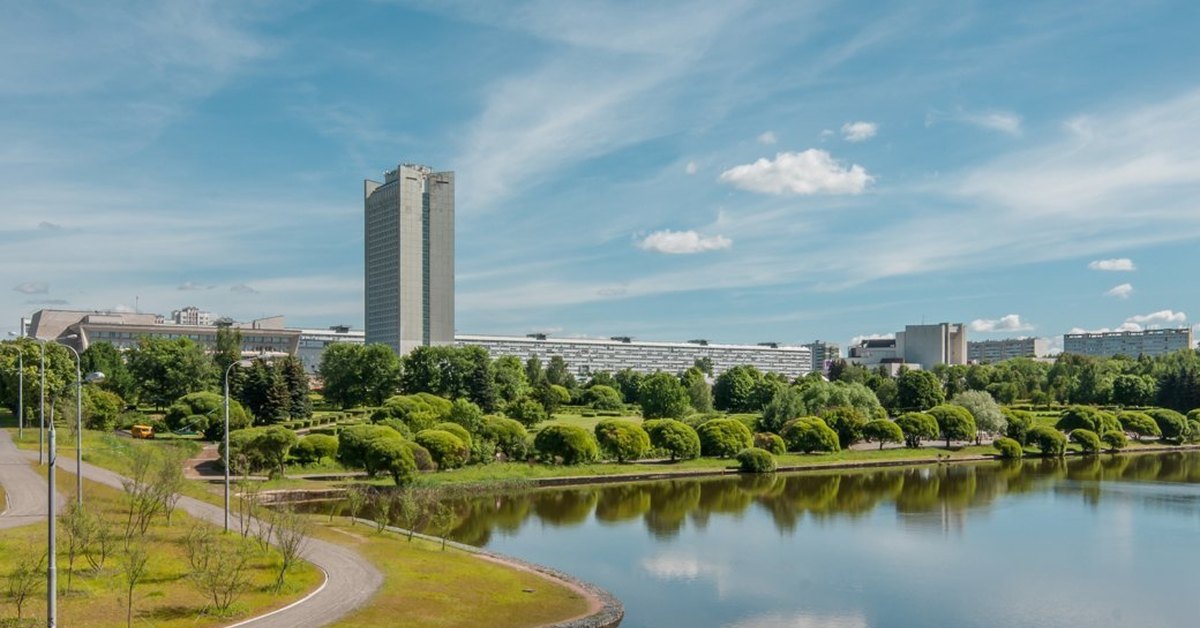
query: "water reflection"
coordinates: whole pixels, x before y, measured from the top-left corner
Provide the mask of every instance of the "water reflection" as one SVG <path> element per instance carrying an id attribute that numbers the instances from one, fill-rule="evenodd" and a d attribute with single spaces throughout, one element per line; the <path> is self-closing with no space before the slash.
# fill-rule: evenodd
<path id="1" fill-rule="evenodd" d="M 601 525 L 619 525 L 640 519 L 651 536 L 661 541 L 676 537 L 689 524 L 703 530 L 716 517 L 741 518 L 751 507 L 767 512 L 780 534 L 792 534 L 806 520 L 819 525 L 829 520 L 862 518 L 882 508 L 891 508 L 906 526 L 949 530 L 960 529 L 969 512 L 983 513 L 1000 497 L 1051 490 L 1095 506 L 1103 499 L 1138 499 L 1153 507 L 1168 507 L 1176 511 L 1200 512 L 1200 494 L 1190 486 L 1176 492 L 1156 490 L 1135 490 L 1113 485 L 1120 482 L 1200 483 L 1200 452 L 1175 452 L 1159 455 L 1100 456 L 895 469 L 694 479 L 560 489 L 452 500 L 452 507 L 459 517 L 451 538 L 476 545 L 486 545 L 494 531 L 512 533 L 529 524 L 559 527 L 579 526 L 593 519 Z"/>

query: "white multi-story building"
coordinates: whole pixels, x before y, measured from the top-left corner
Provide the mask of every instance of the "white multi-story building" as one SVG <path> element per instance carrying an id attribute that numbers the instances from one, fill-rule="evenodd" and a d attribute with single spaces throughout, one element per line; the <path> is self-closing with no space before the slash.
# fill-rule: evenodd
<path id="1" fill-rule="evenodd" d="M 561 356 L 575 376 L 586 377 L 595 372 L 614 372 L 627 368 L 646 373 L 658 371 L 677 373 L 692 367 L 698 358 L 711 359 L 714 377 L 736 365 L 751 365 L 765 372 L 774 372 L 793 378 L 805 375 L 813 369 L 810 349 L 802 346 L 782 346 L 775 342 L 752 345 L 713 344 L 701 340 L 686 342 L 658 342 L 640 341 L 625 337 L 607 339 L 561 339 L 534 334 L 529 336 L 457 335 L 454 342 L 459 346 L 482 346 L 494 358 L 511 355 L 524 361 L 535 356 L 545 364 L 554 356 Z"/>
<path id="2" fill-rule="evenodd" d="M 172 311 L 172 321 L 178 325 L 204 326 L 213 324 L 213 318 L 211 312 L 201 310 L 195 306 L 187 306 L 179 310 Z"/>
<path id="3" fill-rule="evenodd" d="M 353 330 L 346 326 L 335 326 L 322 330 L 300 330 L 300 335 L 297 353 L 307 373 L 311 375 L 316 373 L 325 349 L 332 344 L 345 343 L 361 345 L 365 343 L 365 332 L 361 330 Z"/>
<path id="4" fill-rule="evenodd" d="M 387 344 L 403 356 L 417 346 L 450 344 L 454 342 L 454 172 L 434 172 L 426 166 L 406 164 L 387 172 L 383 183 L 368 180 L 364 182 L 365 278 L 365 342 Z"/>
<path id="5" fill-rule="evenodd" d="M 1193 348 L 1193 333 L 1191 328 L 1181 328 L 1095 333 L 1076 333 L 1064 335 L 1063 349 L 1064 353 L 1103 357 L 1121 355 L 1130 357 L 1155 356 L 1180 350 Z"/>
<path id="6" fill-rule="evenodd" d="M 818 340 L 813 342 L 801 345 L 809 349 L 812 359 L 811 370 L 815 372 L 828 373 L 829 367 L 833 361 L 840 359 L 840 347 L 836 344 Z"/>
<path id="7" fill-rule="evenodd" d="M 170 339 L 187 338 L 209 350 L 215 350 L 218 327 L 214 325 L 165 324 L 163 317 L 153 314 L 101 311 L 40 310 L 32 315 L 28 329 L 29 335 L 44 340 L 56 340 L 70 345 L 82 353 L 92 342 L 107 342 L 119 349 L 127 349 L 137 345 L 141 338 L 157 338 Z M 241 333 L 243 354 L 269 353 L 278 354 L 296 354 L 300 331 L 285 329 L 283 316 L 275 316 L 242 323 L 234 322 L 230 325 Z"/>
<path id="8" fill-rule="evenodd" d="M 1033 358 L 1045 356 L 1048 351 L 1047 340 L 1040 338 L 1025 337 L 968 342 L 968 361 L 983 364 L 994 363 L 1014 358 L 1025 357 Z"/>
<path id="9" fill-rule="evenodd" d="M 867 366 L 890 365 L 893 369 L 903 364 L 927 369 L 940 364 L 966 364 L 968 352 L 966 330 L 963 324 L 940 323 L 936 324 L 907 325 L 904 331 L 897 332 L 893 338 L 863 340 L 859 345 L 849 349 L 848 362 Z"/>

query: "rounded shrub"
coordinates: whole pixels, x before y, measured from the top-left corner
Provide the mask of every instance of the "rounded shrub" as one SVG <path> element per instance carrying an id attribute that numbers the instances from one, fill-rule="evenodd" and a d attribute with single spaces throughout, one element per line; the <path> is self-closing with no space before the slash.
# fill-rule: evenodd
<path id="1" fill-rule="evenodd" d="M 1014 410 L 1006 407 L 1001 410 L 1006 419 L 1005 435 L 1017 441 L 1022 445 L 1026 443 L 1028 431 L 1034 426 L 1034 416 L 1031 412 L 1020 410 Z"/>
<path id="2" fill-rule="evenodd" d="M 431 429 L 435 430 L 445 431 L 455 435 L 466 445 L 469 450 L 472 446 L 472 435 L 462 425 L 451 422 L 436 423 Z"/>
<path id="3" fill-rule="evenodd" d="M 1124 431 L 1133 433 L 1139 441 L 1146 436 L 1158 437 L 1162 436 L 1162 432 L 1155 420 L 1146 413 L 1129 411 L 1120 413 L 1118 419 Z"/>
<path id="4" fill-rule="evenodd" d="M 527 458 L 529 453 L 529 442 L 527 430 L 520 422 L 508 418 L 496 416 L 490 416 L 485 418 L 484 431 L 496 444 L 496 449 L 510 460 L 523 460 Z"/>
<path id="5" fill-rule="evenodd" d="M 167 426 L 172 430 L 192 429 L 203 432 L 205 439 L 214 441 L 222 438 L 224 433 L 223 395 L 211 392 L 198 392 L 185 395 L 176 400 L 167 410 L 164 417 Z M 230 431 L 252 426 L 252 418 L 236 400 L 231 400 L 229 405 Z M 201 417 L 200 421 L 192 418 L 196 416 Z"/>
<path id="6" fill-rule="evenodd" d="M 417 470 L 422 471 L 435 471 L 437 467 L 429 451 L 419 444 L 413 441 L 405 440 L 404 443 L 408 448 L 414 460 Z"/>
<path id="7" fill-rule="evenodd" d="M 607 419 L 599 422 L 594 429 L 594 434 L 601 449 L 608 457 L 621 462 L 643 458 L 649 453 L 651 446 L 648 434 L 641 426 L 629 421 Z"/>
<path id="8" fill-rule="evenodd" d="M 396 485 L 400 486 L 408 483 L 416 475 L 417 465 L 411 451 L 403 439 L 374 439 L 366 444 L 366 456 L 372 467 L 378 471 L 391 475 Z"/>
<path id="9" fill-rule="evenodd" d="M 863 412 L 852 406 L 839 406 L 827 409 L 820 414 L 820 418 L 832 429 L 838 434 L 840 447 L 845 449 L 862 438 L 862 430 L 868 421 Z"/>
<path id="10" fill-rule="evenodd" d="M 1109 451 L 1119 451 L 1127 447 L 1128 440 L 1124 432 L 1120 430 L 1114 430 L 1103 433 L 1100 437 L 1107 447 Z"/>
<path id="11" fill-rule="evenodd" d="M 88 429 L 103 431 L 112 431 L 116 426 L 125 404 L 119 395 L 97 386 L 88 386 L 83 389 L 82 409 L 84 426 Z"/>
<path id="12" fill-rule="evenodd" d="M 723 458 L 732 456 L 743 449 L 750 447 L 753 441 L 752 434 L 745 424 L 734 419 L 713 419 L 702 424 L 697 430 L 702 455 L 719 457 Z"/>
<path id="13" fill-rule="evenodd" d="M 1038 448 L 1045 455 L 1060 456 L 1064 454 L 1067 440 L 1065 436 L 1055 428 L 1043 425 L 1038 425 L 1031 429 L 1028 434 L 1029 442 Z"/>
<path id="14" fill-rule="evenodd" d="M 905 439 L 906 446 L 912 448 L 920 447 L 923 440 L 936 438 L 939 432 L 937 420 L 930 414 L 922 412 L 911 412 L 898 417 L 895 422 L 901 429 Z"/>
<path id="15" fill-rule="evenodd" d="M 1178 412 L 1164 408 L 1154 408 L 1146 411 L 1159 428 L 1162 438 L 1180 443 L 1186 439 L 1189 431 L 1186 417 Z"/>
<path id="16" fill-rule="evenodd" d="M 1200 441 L 1200 420 L 1193 420 L 1189 419 L 1187 422 L 1188 426 L 1188 431 L 1186 440 L 1190 442 Z"/>
<path id="17" fill-rule="evenodd" d="M 736 454 L 736 459 L 739 464 L 739 470 L 743 472 L 752 473 L 771 473 L 775 471 L 777 467 L 774 456 L 767 450 L 755 447 L 750 447 L 742 450 Z"/>
<path id="18" fill-rule="evenodd" d="M 1094 432 L 1090 430 L 1080 428 L 1072 431 L 1069 437 L 1072 442 L 1079 444 L 1083 453 L 1088 454 L 1098 453 L 1102 447 L 1102 442 L 1099 436 Z"/>
<path id="19" fill-rule="evenodd" d="M 346 467 L 363 469 L 372 477 L 377 471 L 366 456 L 367 444 L 371 441 L 377 439 L 389 439 L 404 440 L 401 434 L 389 427 L 383 425 L 367 424 L 361 424 L 347 427 L 339 432 L 338 441 L 337 460 Z"/>
<path id="20" fill-rule="evenodd" d="M 992 443 L 999 453 L 999 457 L 1007 459 L 1020 459 L 1023 455 L 1023 449 L 1020 443 L 1015 439 L 1004 437 L 995 439 Z"/>
<path id="21" fill-rule="evenodd" d="M 455 434 L 448 431 L 436 429 L 427 429 L 416 433 L 415 442 L 428 450 L 438 469 L 446 470 L 460 467 L 467 461 L 470 451 L 466 443 Z"/>
<path id="22" fill-rule="evenodd" d="M 944 439 L 948 448 L 952 441 L 970 441 L 975 440 L 977 433 L 976 425 L 973 417 L 965 407 L 949 404 L 942 404 L 930 409 L 927 413 L 934 417 L 938 426 L 940 438 Z"/>
<path id="23" fill-rule="evenodd" d="M 882 450 L 886 443 L 890 442 L 895 443 L 903 443 L 905 439 L 902 429 L 894 422 L 886 419 L 878 419 L 867 422 L 863 427 L 862 432 L 863 436 L 869 439 L 879 442 L 879 448 Z"/>
<path id="24" fill-rule="evenodd" d="M 1073 405 L 1063 410 L 1055 426 L 1059 431 L 1070 432 L 1077 429 L 1084 429 L 1099 433 L 1101 429 L 1100 411 L 1096 408 L 1091 406 Z"/>
<path id="25" fill-rule="evenodd" d="M 619 410 L 623 408 L 623 399 L 621 393 L 615 389 L 606 385 L 598 384 L 590 387 L 584 392 L 582 400 L 591 408 L 597 410 Z"/>
<path id="26" fill-rule="evenodd" d="M 291 454 L 304 464 L 319 462 L 323 459 L 336 456 L 339 441 L 336 437 L 322 434 L 310 434 L 300 439 Z"/>
<path id="27" fill-rule="evenodd" d="M 547 419 L 547 414 L 545 409 L 541 403 L 529 397 L 513 400 L 504 407 L 504 414 L 510 418 L 518 421 L 526 427 L 532 427 Z"/>
<path id="28" fill-rule="evenodd" d="M 558 461 L 566 465 L 572 465 L 593 462 L 599 458 L 599 446 L 593 434 L 582 428 L 574 425 L 553 424 L 545 427 L 538 432 L 534 441 L 534 447 L 539 457 L 545 462 L 552 463 Z"/>
<path id="29" fill-rule="evenodd" d="M 405 440 L 411 440 L 413 434 L 409 426 L 401 420 L 397 418 L 388 417 L 376 422 L 376 424 L 386 426 L 391 428 L 401 435 Z"/>
<path id="30" fill-rule="evenodd" d="M 648 433 L 652 446 L 668 455 L 672 461 L 692 459 L 700 455 L 701 444 L 697 431 L 690 426 L 678 420 L 672 419 L 655 419 L 643 421 L 642 426 Z"/>
<path id="31" fill-rule="evenodd" d="M 483 429 L 484 419 L 484 415 L 479 406 L 472 402 L 465 399 L 457 399 L 452 404 L 448 417 L 448 422 L 462 426 L 464 430 L 470 434 L 478 434 Z"/>
<path id="32" fill-rule="evenodd" d="M 786 445 L 782 438 L 777 434 L 766 432 L 762 432 L 754 435 L 754 439 L 753 444 L 755 448 L 765 450 L 774 455 L 781 455 L 786 453 Z"/>
<path id="33" fill-rule="evenodd" d="M 786 444 L 789 451 L 800 451 L 805 453 L 820 452 L 836 452 L 840 450 L 838 435 L 821 419 L 817 417 L 801 417 L 789 421 L 783 426 L 781 435 Z"/>

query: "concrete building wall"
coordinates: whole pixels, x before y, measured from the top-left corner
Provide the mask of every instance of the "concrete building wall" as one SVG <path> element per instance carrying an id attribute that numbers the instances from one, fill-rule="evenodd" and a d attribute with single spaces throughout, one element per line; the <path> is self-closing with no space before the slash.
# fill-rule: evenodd
<path id="1" fill-rule="evenodd" d="M 425 343 L 435 345 L 448 345 L 454 343 L 455 297 L 454 292 L 455 280 L 455 178 L 453 172 L 431 173 L 426 182 L 430 207 L 428 225 L 429 239 L 428 252 L 429 268 L 427 301 L 429 313 L 427 318 L 428 332 Z"/>
<path id="2" fill-rule="evenodd" d="M 1044 356 L 1048 351 L 1048 346 L 1046 340 L 1041 338 L 1012 338 L 1004 339 L 968 342 L 968 361 L 984 364 L 993 363 L 1015 358 L 1024 357 L 1032 358 Z"/>
<path id="3" fill-rule="evenodd" d="M 1193 345 L 1193 334 L 1190 328 L 1159 329 L 1136 332 L 1131 331 L 1121 332 L 1065 334 L 1063 347 L 1064 353 L 1104 357 L 1119 355 L 1131 357 L 1160 355 L 1184 349 L 1190 349 Z"/>
<path id="4" fill-rule="evenodd" d="M 966 364 L 968 356 L 967 340 L 965 326 L 961 324 L 940 323 L 928 325 L 908 325 L 903 332 L 897 334 L 898 353 L 903 356 L 905 362 L 920 364 L 926 368 L 930 368 L 939 364 Z"/>

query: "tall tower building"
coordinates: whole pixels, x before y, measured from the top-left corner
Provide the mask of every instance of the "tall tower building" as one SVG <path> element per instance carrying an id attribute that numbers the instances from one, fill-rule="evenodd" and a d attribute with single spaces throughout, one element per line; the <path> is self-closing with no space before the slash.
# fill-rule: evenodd
<path id="1" fill-rule="evenodd" d="M 418 346 L 454 343 L 454 172 L 436 172 L 423 165 L 404 164 L 386 173 L 384 183 L 368 180 L 364 181 L 365 211 L 365 343 L 386 343 L 403 356 Z"/>

